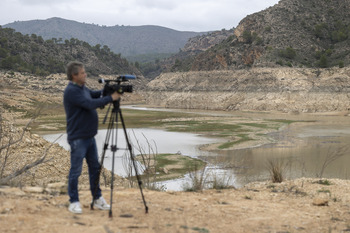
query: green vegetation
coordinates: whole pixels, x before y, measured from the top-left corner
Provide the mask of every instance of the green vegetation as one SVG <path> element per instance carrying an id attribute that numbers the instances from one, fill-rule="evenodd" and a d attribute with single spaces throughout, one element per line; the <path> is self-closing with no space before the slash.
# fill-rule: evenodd
<path id="1" fill-rule="evenodd" d="M 219 146 L 218 145 L 218 149 L 226 149 L 230 148 L 235 145 L 248 141 L 252 140 L 254 140 L 247 135 L 245 134 L 238 134 L 237 136 L 239 139 L 235 141 L 231 141 L 224 143 Z"/>
<path id="2" fill-rule="evenodd" d="M 263 43 L 263 39 L 261 37 L 260 38 L 256 32 L 254 32 L 252 33 L 251 31 L 247 30 L 246 29 L 243 33 L 243 38 L 245 42 L 245 43 L 250 44 L 252 44 L 254 42 L 259 45 Z M 271 28 L 270 29 L 271 31 Z"/>
<path id="3" fill-rule="evenodd" d="M 296 51 L 291 47 L 287 47 L 286 49 L 282 50 L 279 51 L 279 56 L 289 59 L 294 59 L 296 56 Z"/>
<path id="4" fill-rule="evenodd" d="M 317 183 L 323 185 L 327 185 L 327 186 L 331 185 L 331 182 L 329 180 L 325 179 L 326 180 L 321 180 L 317 181 Z"/>
<path id="5" fill-rule="evenodd" d="M 45 41 L 42 37 L 34 34 L 30 35 L 24 35 L 12 29 L 0 27 L 0 69 L 31 73 L 39 76 L 54 73 L 65 73 L 65 66 L 69 61 L 78 60 L 86 63 L 88 72 L 92 75 L 107 74 L 118 74 L 126 72 L 137 73 L 137 69 L 129 64 L 127 60 L 121 57 L 121 55 L 113 53 L 106 45 L 102 46 L 98 44 L 93 47 L 86 42 L 73 38 L 69 40 L 65 40 L 53 38 Z M 88 61 L 98 60 L 101 63 L 91 62 Z"/>
<path id="6" fill-rule="evenodd" d="M 324 39 L 328 39 L 335 43 L 341 42 L 347 40 L 349 36 L 350 30 L 350 25 L 342 22 L 341 20 L 334 21 L 334 25 L 330 25 L 325 23 L 317 24 L 314 29 L 314 34 L 317 38 Z"/>
<path id="7" fill-rule="evenodd" d="M 182 225 L 184 226 L 181 226 L 181 228 L 186 230 L 186 231 L 190 230 L 199 232 L 200 233 L 207 233 L 211 232 L 207 229 L 205 228 L 193 227 L 191 228 L 187 226 Z"/>
<path id="8" fill-rule="evenodd" d="M 140 70 L 143 75 L 147 78 L 152 79 L 158 76 L 162 71 L 161 60 L 171 57 L 174 54 L 170 53 L 164 53 L 160 54 L 144 54 L 132 56 L 128 56 L 127 58 L 129 62 L 133 63 L 136 68 Z"/>
<path id="9" fill-rule="evenodd" d="M 167 179 L 171 178 L 172 179 L 180 177 L 188 172 L 190 167 L 196 167 L 200 169 L 204 168 L 206 164 L 205 162 L 199 159 L 192 158 L 188 156 L 169 154 L 159 154 L 155 156 L 157 166 L 156 169 L 156 173 L 160 175 L 157 176 L 158 180 L 156 181 L 160 180 L 165 179 L 161 177 L 165 177 Z M 168 171 L 168 174 L 163 171 Z"/>
<path id="10" fill-rule="evenodd" d="M 331 191 L 330 190 L 322 189 L 321 190 L 317 190 L 318 193 L 326 193 L 331 194 Z"/>

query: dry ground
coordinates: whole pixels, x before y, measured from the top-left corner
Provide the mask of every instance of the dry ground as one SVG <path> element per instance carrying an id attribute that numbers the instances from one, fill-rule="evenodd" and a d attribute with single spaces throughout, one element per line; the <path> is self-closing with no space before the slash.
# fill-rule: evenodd
<path id="1" fill-rule="evenodd" d="M 90 195 L 85 187 L 80 191 L 81 201 L 84 206 L 82 215 L 69 213 L 67 209 L 68 199 L 66 194 L 56 195 L 28 192 L 15 188 L 4 187 L 0 188 L 0 226 L 1 232 L 106 232 L 265 232 L 343 232 L 350 231 L 350 193 L 350 181 L 338 180 L 329 180 L 331 185 L 322 185 L 311 179 L 300 179 L 277 184 L 273 184 L 268 182 L 252 183 L 240 189 L 214 190 L 209 190 L 202 192 L 161 192 L 144 190 L 146 201 L 150 211 L 146 215 L 139 189 L 114 189 L 113 199 L 112 218 L 108 217 L 108 211 L 89 210 Z M 108 201 L 110 191 L 106 189 L 102 192 Z"/>

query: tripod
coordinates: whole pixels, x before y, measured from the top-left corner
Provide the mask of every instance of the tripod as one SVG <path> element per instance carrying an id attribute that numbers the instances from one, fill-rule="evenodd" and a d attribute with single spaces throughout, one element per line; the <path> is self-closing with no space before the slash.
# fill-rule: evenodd
<path id="1" fill-rule="evenodd" d="M 107 132 L 106 135 L 103 150 L 97 179 L 96 180 L 96 186 L 91 205 L 91 209 L 93 209 L 94 200 L 96 199 L 97 188 L 100 181 L 100 176 L 106 152 L 108 148 L 111 136 L 112 136 L 112 143 L 110 148 L 112 152 L 112 158 L 111 181 L 110 205 L 109 217 L 112 217 L 113 191 L 114 187 L 114 169 L 115 155 L 118 149 L 117 145 L 117 141 L 118 119 L 118 115 L 121 121 L 125 138 L 127 145 L 127 149 L 129 153 L 135 173 L 145 209 L 145 213 L 148 213 L 148 209 L 143 192 L 141 179 L 139 175 L 134 156 L 132 152 L 132 147 L 129 140 L 124 121 L 120 107 L 120 99 L 113 102 L 113 108 L 110 115 Z M 105 117 L 103 122 L 105 122 L 110 110 L 111 104 L 108 109 Z M 115 130 L 115 132 L 112 131 Z"/>

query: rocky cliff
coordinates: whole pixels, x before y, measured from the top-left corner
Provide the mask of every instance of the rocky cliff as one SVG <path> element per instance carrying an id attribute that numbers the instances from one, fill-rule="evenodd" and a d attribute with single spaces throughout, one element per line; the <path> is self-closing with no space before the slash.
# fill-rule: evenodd
<path id="1" fill-rule="evenodd" d="M 144 92 L 147 103 L 163 107 L 171 108 L 226 110 L 255 111 L 276 111 L 297 113 L 300 112 L 313 112 L 346 111 L 350 110 L 350 68 L 317 69 L 295 68 L 257 68 L 251 69 L 208 71 L 177 73 L 164 73 L 146 85 L 148 91 Z"/>
<path id="2" fill-rule="evenodd" d="M 234 34 L 215 46 L 196 56 L 191 65 L 191 71 L 208 70 L 245 68 L 248 67 L 278 67 L 282 66 L 297 67 L 320 67 L 322 68 L 349 65 L 350 37 L 350 2 L 342 0 L 281 0 L 279 3 L 262 11 L 249 15 L 243 19 L 235 29 Z"/>
<path id="3" fill-rule="evenodd" d="M 176 54 L 172 56 L 161 61 L 160 65 L 162 72 L 179 71 L 189 71 L 194 58 L 199 54 L 211 48 L 225 40 L 234 33 L 234 29 L 227 30 L 223 29 L 220 31 L 215 31 L 205 34 L 194 37 L 189 39 L 183 48 Z"/>

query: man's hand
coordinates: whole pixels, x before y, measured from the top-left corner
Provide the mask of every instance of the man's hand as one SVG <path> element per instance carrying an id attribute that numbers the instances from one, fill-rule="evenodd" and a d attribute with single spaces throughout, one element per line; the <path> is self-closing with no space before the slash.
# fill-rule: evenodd
<path id="1" fill-rule="evenodd" d="M 111 94 L 111 96 L 113 100 L 114 101 L 118 100 L 119 98 L 120 100 L 121 94 L 117 92 L 113 92 L 115 93 Z"/>

